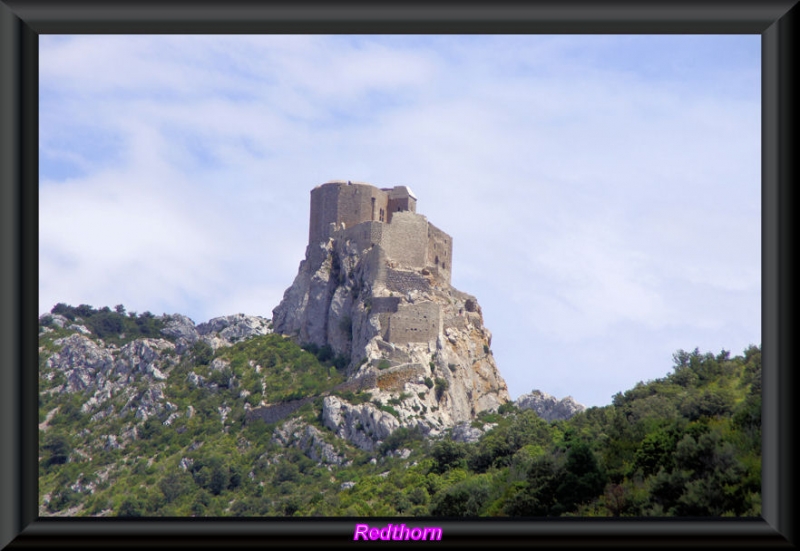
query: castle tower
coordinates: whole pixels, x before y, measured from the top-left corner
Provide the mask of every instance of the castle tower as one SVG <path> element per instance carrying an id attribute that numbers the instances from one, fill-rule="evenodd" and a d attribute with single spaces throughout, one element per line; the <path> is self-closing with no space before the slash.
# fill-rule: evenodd
<path id="1" fill-rule="evenodd" d="M 404 392 L 410 397 L 398 421 L 418 425 L 418 413 L 424 405 L 429 414 L 426 418 L 440 428 L 471 420 L 479 411 L 495 409 L 510 398 L 491 353 L 491 333 L 484 327 L 482 314 L 475 298 L 452 287 L 451 280 L 453 239 L 428 221 L 427 217 L 417 212 L 417 198 L 407 186 L 380 188 L 365 183 L 333 181 L 315 187 L 310 193 L 309 245 L 295 280 L 273 312 L 273 331 L 293 337 L 297 342 L 326 346 L 349 362 L 345 368 L 352 381 L 385 399 Z M 447 382 L 446 390 L 432 392 L 425 379 L 441 378 Z"/>
<path id="2" fill-rule="evenodd" d="M 417 198 L 409 188 L 405 186 L 396 186 L 395 187 L 381 189 L 388 193 L 388 200 L 387 209 L 388 213 L 387 222 L 391 224 L 392 213 L 404 211 L 416 212 L 416 206 Z"/>
<path id="3" fill-rule="evenodd" d="M 349 228 L 363 222 L 372 221 L 390 223 L 393 213 L 407 211 L 416 212 L 416 197 L 407 186 L 398 186 L 391 188 L 380 188 L 364 183 L 356 183 L 349 181 L 331 181 L 314 188 L 311 192 L 311 202 L 309 232 L 309 243 L 313 244 L 328 239 L 336 229 Z"/>

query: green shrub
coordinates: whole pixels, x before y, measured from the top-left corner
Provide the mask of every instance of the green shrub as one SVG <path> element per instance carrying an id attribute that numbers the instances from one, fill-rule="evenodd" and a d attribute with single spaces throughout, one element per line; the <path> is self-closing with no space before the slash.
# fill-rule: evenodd
<path id="1" fill-rule="evenodd" d="M 396 450 L 402 447 L 406 447 L 413 442 L 422 441 L 424 438 L 421 431 L 417 426 L 410 429 L 406 427 L 400 427 L 390 434 L 379 447 L 380 454 L 384 454 Z"/>
<path id="2" fill-rule="evenodd" d="M 506 402 L 508 403 L 501 404 L 498 409 L 498 414 L 516 413 L 520 410 L 515 406 L 513 402 Z"/>
<path id="3" fill-rule="evenodd" d="M 209 344 L 199 339 L 191 348 L 191 352 L 197 365 L 208 365 L 213 358 L 214 354 L 213 348 Z"/>
<path id="4" fill-rule="evenodd" d="M 392 407 L 388 405 L 381 405 L 380 404 L 379 409 L 388 413 L 389 413 L 398 419 L 400 419 L 401 418 L 399 412 Z"/>
<path id="5" fill-rule="evenodd" d="M 441 378 L 437 378 L 435 382 L 435 388 L 436 396 L 437 400 L 440 400 L 445 391 L 449 388 L 449 384 L 446 380 Z"/>

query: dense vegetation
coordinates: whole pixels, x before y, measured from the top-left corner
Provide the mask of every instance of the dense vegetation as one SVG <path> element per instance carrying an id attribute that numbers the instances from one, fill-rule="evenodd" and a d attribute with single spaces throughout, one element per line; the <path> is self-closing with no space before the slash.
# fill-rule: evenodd
<path id="1" fill-rule="evenodd" d="M 321 397 L 294 413 L 322 432 L 326 441 L 350 461 L 345 466 L 323 465 L 273 438 L 277 426 L 258 421 L 245 424 L 245 405 L 323 394 L 343 380 L 331 356 L 321 363 L 317 356 L 276 335 L 264 335 L 215 351 L 199 346 L 170 370 L 163 394 L 182 411 L 191 406 L 196 413 L 165 426 L 166 413 L 143 421 L 117 403 L 119 414 L 93 419 L 81 410 L 86 394 L 48 393 L 60 378 L 40 379 L 40 423 L 50 414 L 47 430 L 40 430 L 40 494 L 48 497 L 43 514 L 150 516 L 609 516 L 760 516 L 761 428 L 761 347 L 749 347 L 742 356 L 680 351 L 675 354 L 672 373 L 661 379 L 642 383 L 614 397 L 611 406 L 591 408 L 567 421 L 547 423 L 532 412 L 505 406 L 499 412 L 481 414 L 474 425 L 496 424 L 475 444 L 458 443 L 448 438 L 428 439 L 415 430 L 399 429 L 374 452 L 362 451 L 337 438 L 320 423 Z M 115 339 L 141 328 L 136 317 L 106 310 L 79 313 L 66 309 L 92 327 L 108 328 L 107 319 L 122 319 L 123 330 L 104 333 Z M 138 437 L 119 450 L 106 445 L 104 435 L 121 435 L 135 427 Z M 186 379 L 191 371 L 216 383 L 209 388 L 193 387 Z M 56 348 L 52 342 L 64 329 L 40 337 L 44 355 Z M 228 370 L 213 370 L 208 365 L 219 357 L 229 362 Z"/>
<path id="2" fill-rule="evenodd" d="M 63 303 L 59 303 L 51 309 L 51 314 L 58 314 L 72 321 L 78 320 L 96 336 L 107 342 L 117 344 L 123 344 L 142 337 L 161 338 L 167 338 L 160 333 L 163 328 L 163 322 L 161 317 L 157 317 L 149 311 L 138 314 L 134 312 L 127 313 L 123 305 L 117 305 L 113 311 L 108 306 L 96 309 L 89 305 L 84 304 L 74 307 Z M 43 325 L 52 327 L 52 317 L 44 317 Z"/>

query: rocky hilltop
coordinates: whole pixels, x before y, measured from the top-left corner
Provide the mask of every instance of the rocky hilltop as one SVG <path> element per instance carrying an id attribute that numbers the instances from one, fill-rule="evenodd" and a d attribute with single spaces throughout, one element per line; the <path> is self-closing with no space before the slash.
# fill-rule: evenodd
<path id="1" fill-rule="evenodd" d="M 515 405 L 521 410 L 530 409 L 534 411 L 538 416 L 547 421 L 564 420 L 569 419 L 576 414 L 586 409 L 584 405 L 577 403 L 570 395 L 560 400 L 553 396 L 538 390 L 533 390 L 531 393 L 522 395 L 515 401 Z"/>
<path id="2" fill-rule="evenodd" d="M 365 448 L 371 445 L 360 435 L 348 433 L 346 419 L 356 416 L 362 426 L 370 418 L 376 429 L 372 434 L 389 433 L 399 425 L 437 431 L 471 421 L 479 412 L 495 410 L 509 400 L 508 390 L 491 353 L 491 333 L 484 325 L 481 309 L 475 297 L 451 287 L 452 238 L 416 212 L 416 196 L 405 186 L 380 189 L 364 183 L 330 182 L 312 190 L 309 243 L 296 278 L 273 313 L 274 330 L 304 344 L 327 347 L 345 364 L 349 381 L 362 381 L 376 399 L 400 401 L 394 407 L 400 418 L 379 420 L 380 415 L 371 404 L 356 406 L 338 398 L 326 398 L 324 416 L 328 427 Z"/>
<path id="3" fill-rule="evenodd" d="M 182 411 L 165 397 L 166 382 L 172 370 L 184 358 L 196 359 L 199 343 L 207 346 L 210 356 L 214 350 L 252 337 L 271 333 L 269 319 L 241 314 L 219 317 L 197 325 L 189 318 L 180 314 L 166 315 L 156 318 L 163 326 L 159 334 L 149 338 L 137 338 L 122 345 L 104 341 L 78 320 L 71 320 L 62 315 L 49 313 L 40 318 L 41 329 L 40 340 L 56 332 L 69 332 L 63 337 L 45 340 L 46 345 L 40 347 L 41 366 L 40 373 L 48 392 L 74 394 L 85 399 L 79 407 L 95 421 L 111 415 L 122 416 L 129 412 L 135 412 L 135 418 L 145 421 L 151 417 L 164 417 L 163 422 L 169 426 L 177 417 L 193 415 L 191 407 Z M 209 383 L 202 377 L 192 372 L 188 377 L 189 382 L 195 387 L 217 387 L 216 383 Z M 102 435 L 110 441 L 117 445 L 118 435 Z M 210 366 L 219 370 L 224 363 L 216 360 Z M 133 427 L 127 437 L 131 439 L 136 431 Z"/>

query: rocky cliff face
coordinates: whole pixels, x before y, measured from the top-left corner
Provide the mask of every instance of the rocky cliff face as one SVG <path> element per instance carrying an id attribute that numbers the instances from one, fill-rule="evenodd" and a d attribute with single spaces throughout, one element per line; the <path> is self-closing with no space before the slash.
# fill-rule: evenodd
<path id="1" fill-rule="evenodd" d="M 380 225 L 370 221 L 350 228 L 332 228 L 320 242 L 309 244 L 295 280 L 273 312 L 274 331 L 291 336 L 301 343 L 312 343 L 320 347 L 329 346 L 333 352 L 346 360 L 349 379 L 373 380 L 372 397 L 385 404 L 392 404 L 398 426 L 418 426 L 424 430 L 436 432 L 471 420 L 481 411 L 492 410 L 509 401 L 507 388 L 491 353 L 491 334 L 485 326 L 477 299 L 452 287 L 436 266 L 411 266 L 402 258 L 415 256 L 395 243 L 387 248 L 374 235 L 378 232 L 388 233 L 387 226 L 406 228 L 433 228 L 421 214 L 396 212 L 392 224 Z M 332 430 L 345 434 L 341 419 L 356 416 L 365 423 L 376 415 L 345 402 L 337 405 L 326 402 L 329 413 L 326 423 Z M 359 435 L 347 433 L 349 439 L 366 449 L 370 446 Z M 374 434 L 381 432 L 383 424 L 377 421 Z"/>

